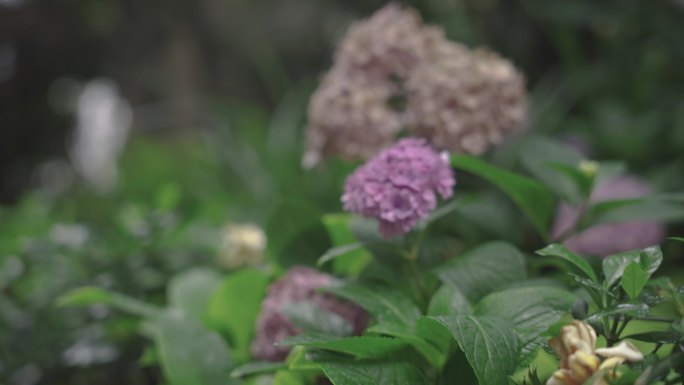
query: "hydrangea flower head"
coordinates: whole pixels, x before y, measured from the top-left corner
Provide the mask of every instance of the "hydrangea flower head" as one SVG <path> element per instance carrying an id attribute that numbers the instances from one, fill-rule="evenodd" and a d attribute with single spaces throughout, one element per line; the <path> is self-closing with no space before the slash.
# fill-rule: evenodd
<path id="1" fill-rule="evenodd" d="M 289 304 L 301 302 L 311 302 L 322 309 L 344 318 L 353 328 L 355 335 L 360 335 L 370 319 L 365 311 L 355 304 L 341 300 L 329 293 L 321 292 L 317 290 L 330 285 L 334 282 L 334 277 L 306 267 L 297 266 L 290 269 L 285 275 L 270 286 L 267 295 L 261 305 L 261 311 L 257 320 L 256 334 L 251 346 L 252 355 L 257 359 L 271 361 L 281 361 L 285 359 L 290 351 L 290 347 L 275 344 L 288 337 L 299 334 L 303 332 L 288 319 L 283 309 Z"/>
<path id="2" fill-rule="evenodd" d="M 379 230 L 385 238 L 409 232 L 416 222 L 427 217 L 431 211 L 435 209 L 438 195 L 446 199 L 452 195 L 455 183 L 455 176 L 446 153 L 439 153 L 434 150 L 422 139 L 409 138 L 401 140 L 393 147 L 383 150 L 375 157 L 360 167 L 347 179 L 342 200 L 345 210 L 379 220 Z"/>

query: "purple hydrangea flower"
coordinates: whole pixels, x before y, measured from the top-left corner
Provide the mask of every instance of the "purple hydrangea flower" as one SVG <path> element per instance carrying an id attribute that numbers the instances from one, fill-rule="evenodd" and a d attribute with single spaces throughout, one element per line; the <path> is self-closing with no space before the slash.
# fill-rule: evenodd
<path id="1" fill-rule="evenodd" d="M 347 179 L 342 200 L 345 210 L 378 220 L 380 232 L 387 237 L 409 232 L 416 222 L 427 217 L 437 204 L 437 194 L 446 199 L 452 195 L 455 183 L 455 176 L 446 153 L 437 153 L 422 139 L 409 138 L 401 140 L 391 148 L 382 151 L 375 157 L 360 167 Z"/>
<path id="2" fill-rule="evenodd" d="M 283 312 L 284 307 L 290 304 L 300 302 L 312 302 L 323 309 L 338 315 L 350 323 L 353 327 L 355 334 L 360 335 L 369 321 L 367 313 L 355 304 L 341 300 L 329 293 L 316 291 L 320 288 L 331 285 L 334 281 L 334 277 L 306 267 L 293 267 L 285 275 L 270 286 L 266 297 L 261 304 L 261 311 L 257 321 L 255 336 L 251 346 L 252 355 L 257 359 L 271 361 L 281 361 L 286 358 L 290 350 L 288 346 L 277 346 L 276 343 L 288 337 L 299 334 L 303 332 L 289 320 Z"/>
<path id="3" fill-rule="evenodd" d="M 665 239 L 666 229 L 663 223 L 656 221 L 628 221 L 630 222 L 611 223 L 596 225 L 573 235 L 567 239 L 563 243 L 568 249 L 577 254 L 604 257 L 617 253 L 646 247 L 661 243 Z M 652 191 L 651 187 L 644 181 L 634 176 L 624 175 L 596 185 L 589 202 L 594 203 L 611 200 L 639 198 L 649 195 Z M 578 209 L 564 203 L 559 206 L 551 233 L 553 239 L 558 239 L 572 229 L 577 222 L 581 213 Z"/>

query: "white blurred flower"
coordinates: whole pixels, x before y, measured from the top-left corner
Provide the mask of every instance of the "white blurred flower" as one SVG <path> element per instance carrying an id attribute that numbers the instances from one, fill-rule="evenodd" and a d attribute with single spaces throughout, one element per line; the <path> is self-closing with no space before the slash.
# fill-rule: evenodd
<path id="1" fill-rule="evenodd" d="M 263 261 L 266 248 L 266 235 L 260 227 L 254 224 L 247 223 L 245 224 L 231 224 L 225 227 L 223 231 L 219 254 L 219 261 L 222 266 L 231 269 L 246 265 L 258 265 Z"/>
<path id="2" fill-rule="evenodd" d="M 78 98 L 76 106 L 76 115 L 77 119 L 75 137 L 71 152 L 72 161 L 79 174 L 97 191 L 103 193 L 110 191 L 116 184 L 118 175 L 117 166 L 117 160 L 125 145 L 129 132 L 132 119 L 131 107 L 125 100 L 120 97 L 116 85 L 111 81 L 104 79 L 97 79 L 89 82 L 84 86 Z"/>

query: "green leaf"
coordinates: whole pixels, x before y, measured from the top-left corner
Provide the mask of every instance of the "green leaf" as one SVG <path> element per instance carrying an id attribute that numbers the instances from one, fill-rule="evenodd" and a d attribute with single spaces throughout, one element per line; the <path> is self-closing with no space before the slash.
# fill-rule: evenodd
<path id="1" fill-rule="evenodd" d="M 470 303 L 463 293 L 458 289 L 446 285 L 442 285 L 433 296 L 429 305 L 427 314 L 433 316 L 462 314 L 466 315 L 472 313 L 472 307 Z"/>
<path id="2" fill-rule="evenodd" d="M 321 363 L 322 370 L 334 385 L 427 385 L 429 382 L 421 371 L 415 366 L 409 363 L 393 362 L 339 362 Z"/>
<path id="3" fill-rule="evenodd" d="M 632 262 L 625 268 L 621 278 L 621 285 L 624 290 L 632 300 L 636 299 L 645 285 L 648 279 L 648 273 L 641 268 L 640 264 L 636 262 Z"/>
<path id="4" fill-rule="evenodd" d="M 508 383 L 508 376 L 515 371 L 518 346 L 517 337 L 510 323 L 502 318 L 488 316 L 484 317 L 468 316 L 441 316 L 432 318 L 447 328 L 466 356 L 478 379 L 479 385 L 504 384 Z"/>
<path id="5" fill-rule="evenodd" d="M 577 171 L 577 166 L 583 157 L 576 151 L 572 148 L 558 141 L 546 138 L 538 137 L 533 137 L 525 142 L 520 149 L 520 158 L 522 163 L 530 173 L 558 196 L 570 202 L 575 203 L 579 202 L 584 198 L 579 184 L 572 178 L 552 166 L 561 164 L 573 167 Z"/>
<path id="6" fill-rule="evenodd" d="M 434 274 L 438 276 L 441 281 L 455 289 L 460 290 L 471 302 L 476 302 L 485 295 L 526 278 L 525 261 L 521 252 L 509 244 L 502 242 L 489 242 L 469 251 L 465 254 L 452 259 L 434 269 Z"/>
<path id="7" fill-rule="evenodd" d="M 566 290 L 550 287 L 526 287 L 528 288 L 512 289 L 491 294 L 484 298 L 476 305 L 474 314 L 478 316 L 495 316 L 507 319 L 512 323 L 515 330 L 525 344 L 538 337 L 570 311 L 573 304 L 577 301 L 577 297 Z"/>
<path id="8" fill-rule="evenodd" d="M 494 184 L 512 198 L 534 225 L 539 233 L 546 237 L 549 222 L 555 210 L 555 199 L 552 193 L 540 183 L 527 177 L 490 165 L 476 157 L 465 155 L 451 154 L 451 160 L 453 167 L 473 173 Z"/>
<path id="9" fill-rule="evenodd" d="M 670 237 L 667 239 L 672 240 L 678 241 L 680 242 L 684 242 L 684 238 L 682 237 Z"/>
<path id="10" fill-rule="evenodd" d="M 536 251 L 537 254 L 544 256 L 551 256 L 560 258 L 567 261 L 580 270 L 583 274 L 595 282 L 599 282 L 596 274 L 590 264 L 583 258 L 571 252 L 561 244 L 552 244 L 540 250 Z"/>
<path id="11" fill-rule="evenodd" d="M 151 318 L 150 323 L 153 337 L 159 349 L 162 368 L 166 378 L 172 385 L 188 385 L 237 384 L 236 380 L 232 379 L 229 374 L 232 366 L 232 362 L 229 350 L 222 338 L 216 333 L 205 329 L 200 322 L 181 312 L 173 309 L 161 312 Z"/>
<path id="12" fill-rule="evenodd" d="M 269 373 L 274 372 L 281 369 L 285 369 L 288 367 L 287 363 L 279 362 L 258 361 L 256 362 L 251 362 L 240 366 L 236 368 L 230 373 L 231 377 L 236 378 L 244 377 L 253 375 L 258 374 Z"/>
<path id="13" fill-rule="evenodd" d="M 625 314 L 632 317 L 639 318 L 643 318 L 647 316 L 649 312 L 649 306 L 645 304 L 641 303 L 633 304 L 628 303 L 624 304 L 620 304 L 616 306 L 604 309 L 593 314 L 585 320 L 593 324 L 598 322 L 607 317 L 611 317 L 618 314 Z"/>
<path id="14" fill-rule="evenodd" d="M 320 214 L 314 204 L 300 200 L 283 200 L 277 204 L 269 217 L 265 228 L 267 233 L 269 254 L 275 258 L 279 265 L 285 268 L 296 265 L 302 265 L 315 266 L 317 259 L 330 248 L 331 244 L 329 236 L 321 220 Z"/>
<path id="15" fill-rule="evenodd" d="M 154 306 L 137 300 L 121 294 L 109 292 L 96 287 L 85 286 L 71 291 L 58 298 L 57 302 L 58 306 L 88 306 L 96 304 L 102 304 L 109 305 L 125 312 L 142 317 L 149 317 L 155 315 L 159 309 Z"/>
<path id="16" fill-rule="evenodd" d="M 395 323 L 401 325 L 408 325 L 412 327 L 421 315 L 420 311 L 410 298 L 401 292 L 383 287 L 371 287 L 353 283 L 342 286 L 325 288 L 327 291 L 356 303 L 362 307 L 368 312 L 377 318 L 378 322 L 385 323 Z"/>
<path id="17" fill-rule="evenodd" d="M 210 298 L 206 318 L 206 323 L 212 330 L 216 330 L 228 337 L 233 349 L 234 358 L 239 362 L 245 362 L 250 356 L 249 347 L 251 343 L 257 316 L 260 310 L 261 301 L 265 294 L 269 279 L 263 272 L 251 269 L 244 269 L 233 273 L 224 279 L 220 286 Z"/>
<path id="18" fill-rule="evenodd" d="M 318 335 L 306 333 L 296 336 L 287 338 L 279 344 L 291 346 L 298 345 L 318 348 L 352 355 L 358 358 L 378 358 L 395 352 L 408 346 L 408 343 L 400 339 L 374 336 L 368 336 L 350 337 L 341 339 L 333 337 L 329 335 Z"/>
<path id="19" fill-rule="evenodd" d="M 671 344 L 678 343 L 682 340 L 682 336 L 680 333 L 673 331 L 653 331 L 651 332 L 647 332 L 629 335 L 623 338 L 627 338 L 645 342 L 665 344 Z"/>
<path id="20" fill-rule="evenodd" d="M 432 337 L 436 334 L 431 331 L 422 330 L 420 328 L 423 318 L 417 321 L 417 329 L 412 324 L 411 326 L 392 323 L 382 323 L 376 324 L 368 328 L 365 332 L 396 337 L 408 343 L 412 346 L 430 362 L 435 367 L 441 367 L 446 358 L 447 351 L 443 347 L 445 340 L 437 341 L 436 343 L 432 340 L 428 341 L 427 339 Z"/>
<path id="21" fill-rule="evenodd" d="M 668 222 L 681 221 L 684 217 L 684 206 L 681 195 L 665 194 L 663 195 L 655 195 L 641 198 L 637 198 L 614 200 L 599 202 L 590 206 L 584 215 L 583 226 L 599 224 L 635 221 L 653 221 Z"/>
<path id="22" fill-rule="evenodd" d="M 167 287 L 168 299 L 170 305 L 183 310 L 188 314 L 202 321 L 205 317 L 209 301 L 212 295 L 221 284 L 222 276 L 214 270 L 206 268 L 196 268 L 179 273 L 171 279 Z"/>
<path id="23" fill-rule="evenodd" d="M 335 247 L 329 250 L 319 259 L 318 264 L 321 265 L 331 260 L 333 261 L 334 271 L 340 274 L 351 276 L 358 276 L 369 263 L 372 259 L 371 255 L 364 247 L 363 242 L 359 242 L 352 231 L 350 224 L 353 218 L 352 214 L 340 213 L 323 215 L 322 220 Z M 356 244 L 359 247 L 351 247 Z"/>
<path id="24" fill-rule="evenodd" d="M 353 326 L 348 323 L 345 319 L 336 314 L 326 310 L 311 302 L 297 302 L 285 305 L 282 309 L 285 316 L 296 326 L 306 332 L 323 333 L 335 336 L 346 336 L 353 334 Z"/>
<path id="25" fill-rule="evenodd" d="M 602 267 L 605 278 L 605 286 L 610 287 L 619 280 L 627 266 L 636 261 L 647 274 L 647 277 L 654 273 L 659 267 L 662 262 L 663 256 L 659 246 L 653 246 L 640 250 L 634 250 L 617 254 L 611 255 L 605 258 L 602 263 Z"/>

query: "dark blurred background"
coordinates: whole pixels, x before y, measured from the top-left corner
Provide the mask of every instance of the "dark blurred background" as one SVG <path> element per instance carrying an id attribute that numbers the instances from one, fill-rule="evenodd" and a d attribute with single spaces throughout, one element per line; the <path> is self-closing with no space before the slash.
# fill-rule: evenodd
<path id="1" fill-rule="evenodd" d="M 214 103 L 241 104 L 272 110 L 291 89 L 313 82 L 329 64 L 335 42 L 352 20 L 365 16 L 381 6 L 384 1 L 246 0 L 149 1 L 97 0 L 1 0 L 0 11 L 0 202 L 12 203 L 33 183 L 36 166 L 67 153 L 74 124 L 73 101 L 76 85 L 97 78 L 110 78 L 133 109 L 133 130 L 164 132 L 199 129 L 206 125 L 206 112 Z M 527 75 L 529 88 L 537 98 L 540 117 L 535 129 L 553 132 L 575 132 L 587 136 L 600 156 L 625 157 L 635 166 L 647 169 L 657 158 L 678 157 L 684 145 L 684 3 L 680 0 L 617 0 L 596 2 L 587 0 L 431 0 L 413 2 L 427 20 L 444 26 L 450 38 L 473 45 L 487 45 L 512 59 Z"/>
<path id="2" fill-rule="evenodd" d="M 218 229 L 230 221 L 255 221 L 266 229 L 271 254 L 287 248 L 301 260 L 315 261 L 330 243 L 319 221 L 322 213 L 338 211 L 342 179 L 353 165 L 331 162 L 322 170 L 302 171 L 300 165 L 306 104 L 321 74 L 330 66 L 333 47 L 352 21 L 367 16 L 387 2 L 363 0 L 0 0 L 0 385 L 158 384 L 160 380 L 153 354 L 148 354 L 135 321 L 100 308 L 62 309 L 54 306 L 57 296 L 89 283 L 155 303 L 163 303 L 168 277 L 191 266 L 216 264 Z M 473 46 L 486 45 L 512 60 L 526 75 L 531 104 L 530 131 L 563 138 L 588 148 L 590 158 L 626 161 L 629 169 L 645 177 L 662 193 L 684 190 L 684 0 L 419 0 L 405 2 L 418 9 L 426 21 L 443 26 L 449 38 Z M 478 231 L 471 243 L 502 236 L 519 237 L 521 214 L 489 205 L 489 215 L 504 229 L 501 235 Z M 295 243 L 287 233 L 291 228 L 311 229 L 309 238 Z M 684 251 L 670 244 L 666 254 L 679 267 Z M 671 226 L 670 233 L 681 236 L 681 226 Z"/>

